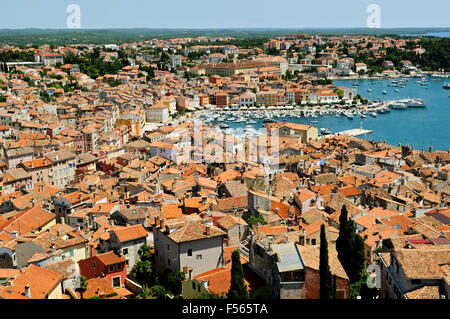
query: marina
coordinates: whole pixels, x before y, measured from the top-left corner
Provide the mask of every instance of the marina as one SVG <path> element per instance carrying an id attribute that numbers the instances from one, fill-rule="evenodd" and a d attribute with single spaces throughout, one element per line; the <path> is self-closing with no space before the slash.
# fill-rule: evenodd
<path id="1" fill-rule="evenodd" d="M 297 106 L 289 105 L 281 106 L 238 108 L 214 108 L 207 111 L 200 111 L 200 119 L 210 125 L 217 125 L 239 136 L 250 137 L 263 133 L 265 124 L 272 122 L 291 122 L 312 125 L 318 127 L 320 136 L 335 134 L 350 131 L 363 138 L 386 141 L 393 144 L 399 143 L 412 145 L 417 149 L 432 147 L 447 151 L 450 147 L 450 130 L 445 129 L 450 121 L 450 114 L 448 94 L 443 87 L 444 79 L 428 77 L 424 80 L 412 78 L 396 80 L 399 92 L 394 91 L 396 87 L 389 87 L 388 84 L 392 84 L 392 79 L 374 80 L 359 80 L 358 93 L 373 102 L 366 105 L 359 105 L 355 107 L 343 108 L 339 105 L 305 106 Z M 351 87 L 354 81 L 349 80 L 333 81 L 334 85 Z M 443 128 L 438 134 L 429 128 L 433 126 Z M 422 84 L 428 82 L 427 90 Z M 357 125 L 362 129 L 354 129 Z M 385 90 L 386 94 L 381 93 Z"/>

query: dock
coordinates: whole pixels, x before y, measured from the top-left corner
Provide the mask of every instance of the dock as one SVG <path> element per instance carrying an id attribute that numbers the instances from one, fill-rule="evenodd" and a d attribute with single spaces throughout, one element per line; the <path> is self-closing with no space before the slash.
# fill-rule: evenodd
<path id="1" fill-rule="evenodd" d="M 355 136 L 359 136 L 368 134 L 374 132 L 371 130 L 359 128 L 354 128 L 356 129 L 351 129 L 335 133 L 330 135 L 331 136 L 344 135 Z"/>

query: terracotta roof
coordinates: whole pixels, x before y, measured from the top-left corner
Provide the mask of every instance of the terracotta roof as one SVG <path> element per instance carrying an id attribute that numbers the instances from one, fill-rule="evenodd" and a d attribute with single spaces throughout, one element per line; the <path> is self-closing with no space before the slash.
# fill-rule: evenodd
<path id="1" fill-rule="evenodd" d="M 300 254 L 303 262 L 305 266 L 318 271 L 319 269 L 320 247 L 316 246 L 305 246 L 296 244 Z M 338 258 L 337 254 L 330 249 L 328 253 L 329 255 L 329 261 L 330 269 L 331 273 L 336 275 L 336 276 L 344 279 L 348 279 L 348 277 Z"/>
<path id="2" fill-rule="evenodd" d="M 113 251 L 109 251 L 109 252 L 97 255 L 94 256 L 97 258 L 106 266 L 126 261 L 126 258 L 123 256 L 119 256 L 115 253 Z"/>
<path id="3" fill-rule="evenodd" d="M 421 249 L 395 249 L 394 253 L 397 260 L 401 266 L 406 278 L 411 279 L 425 279 L 446 278 L 447 281 L 449 273 L 445 274 L 442 267 L 450 264 L 450 250 L 448 249 L 433 250 Z"/>
<path id="4" fill-rule="evenodd" d="M 39 267 L 32 264 L 27 267 L 27 269 L 14 280 L 14 286 L 10 286 L 0 287 L 0 298 L 9 299 L 45 299 L 50 292 L 59 284 L 63 276 L 50 270 Z M 25 286 L 29 284 L 30 290 L 31 298 L 25 297 Z"/>
<path id="5" fill-rule="evenodd" d="M 336 190 L 343 196 L 346 197 L 357 196 L 362 194 L 360 190 L 353 186 L 346 186 L 348 187 L 343 187 Z"/>
<path id="6" fill-rule="evenodd" d="M 9 232 L 7 233 L 12 233 L 13 231 L 17 231 L 19 235 L 26 234 L 40 228 L 56 217 L 56 214 L 48 212 L 44 210 L 40 207 L 36 206 L 18 214 L 11 218 L 6 222 L 2 225 L 0 225 L 0 229 Z"/>
<path id="7" fill-rule="evenodd" d="M 406 293 L 408 299 L 440 299 L 439 286 L 429 286 L 427 285 L 420 288 L 410 291 Z"/>
<path id="8" fill-rule="evenodd" d="M 244 196 L 234 197 L 232 197 L 217 199 L 217 204 L 212 206 L 214 210 L 222 211 L 231 210 L 235 208 L 238 209 L 244 209 L 248 207 L 248 197 L 249 196 L 245 195 Z"/>
<path id="9" fill-rule="evenodd" d="M 139 225 L 135 225 L 126 227 L 119 229 L 112 230 L 116 235 L 121 242 L 125 242 L 136 239 L 140 238 L 145 237 L 147 236 L 147 232 L 141 224 L 137 224 Z"/>
<path id="10" fill-rule="evenodd" d="M 98 295 L 97 292 L 98 290 L 100 293 L 100 295 L 109 295 L 113 293 L 114 293 L 114 289 L 109 281 L 106 277 L 102 277 L 104 278 L 92 278 L 87 280 L 88 284 L 87 286 L 87 290 L 83 293 L 83 298 L 88 299 Z"/>
<path id="11" fill-rule="evenodd" d="M 199 221 L 188 219 L 184 225 L 171 233 L 167 236 L 176 242 L 181 243 L 179 242 L 184 242 L 203 239 L 220 236 L 225 236 L 226 234 L 225 232 L 214 226 L 209 226 L 203 224 Z M 209 235 L 207 235 L 208 227 L 209 229 Z"/>
<path id="12" fill-rule="evenodd" d="M 218 226 L 219 226 L 223 229 L 228 230 L 232 228 L 237 225 L 240 225 L 247 226 L 247 223 L 241 218 L 236 216 L 230 215 L 226 215 L 225 217 L 221 218 L 217 221 Z"/>

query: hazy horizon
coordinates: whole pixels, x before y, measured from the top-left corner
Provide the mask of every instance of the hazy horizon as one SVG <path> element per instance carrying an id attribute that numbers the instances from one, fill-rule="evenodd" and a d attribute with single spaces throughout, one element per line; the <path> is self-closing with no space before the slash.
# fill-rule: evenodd
<path id="1" fill-rule="evenodd" d="M 381 28 L 387 29 L 408 28 L 449 28 L 450 0 L 430 0 L 425 2 L 417 0 L 350 0 L 342 1 L 324 0 L 317 2 L 294 0 L 279 0 L 275 2 L 267 0 L 229 0 L 226 4 L 204 0 L 173 0 L 169 2 L 130 0 L 126 2 L 117 0 L 44 0 L 38 1 L 16 0 L 2 3 L 2 12 L 6 13 L 0 21 L 0 29 L 51 29 L 60 30 L 67 28 L 67 19 L 71 13 L 67 11 L 68 6 L 75 4 L 80 8 L 80 17 L 81 29 L 87 30 L 94 29 L 230 29 L 300 29 L 363 28 L 367 26 L 367 18 L 371 15 L 367 11 L 368 5 L 375 4 L 380 7 Z"/>

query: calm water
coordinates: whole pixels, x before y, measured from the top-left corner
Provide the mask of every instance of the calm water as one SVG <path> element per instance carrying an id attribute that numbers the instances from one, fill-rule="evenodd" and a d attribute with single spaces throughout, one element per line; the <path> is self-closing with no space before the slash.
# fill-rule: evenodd
<path id="1" fill-rule="evenodd" d="M 399 36 L 425 36 L 442 37 L 450 37 L 450 32 L 428 32 L 430 33 L 420 34 L 402 34 Z"/>
<path id="2" fill-rule="evenodd" d="M 333 115 L 318 116 L 317 118 L 293 118 L 289 117 L 273 119 L 281 122 L 286 121 L 305 124 L 311 124 L 321 128 L 329 128 L 333 133 L 349 129 L 362 127 L 374 131 L 366 136 L 358 136 L 370 140 L 385 141 L 389 144 L 395 145 L 399 143 L 412 145 L 416 149 L 423 149 L 427 150 L 430 145 L 435 149 L 446 150 L 450 149 L 450 91 L 442 88 L 444 80 L 436 81 L 428 77 L 428 89 L 416 83 L 417 79 L 412 78 L 407 81 L 405 88 L 387 86 L 392 80 L 359 80 L 360 85 L 357 89 L 359 94 L 371 100 L 390 100 L 410 98 L 420 98 L 427 104 L 427 108 L 409 108 L 405 110 L 392 110 L 388 113 L 380 114 L 375 118 L 369 115 L 365 118 L 355 117 L 351 120 L 343 116 L 337 118 Z M 248 123 L 241 123 L 227 122 L 230 128 L 242 130 Z M 352 86 L 353 80 L 333 81 L 336 86 Z M 256 118 L 257 123 L 253 125 L 255 129 L 263 129 L 264 123 Z M 383 95 L 381 90 L 386 90 L 388 94 Z M 367 92 L 370 87 L 373 92 Z M 398 88 L 401 92 L 394 92 Z M 311 123 L 311 121 L 318 121 L 318 123 Z"/>

